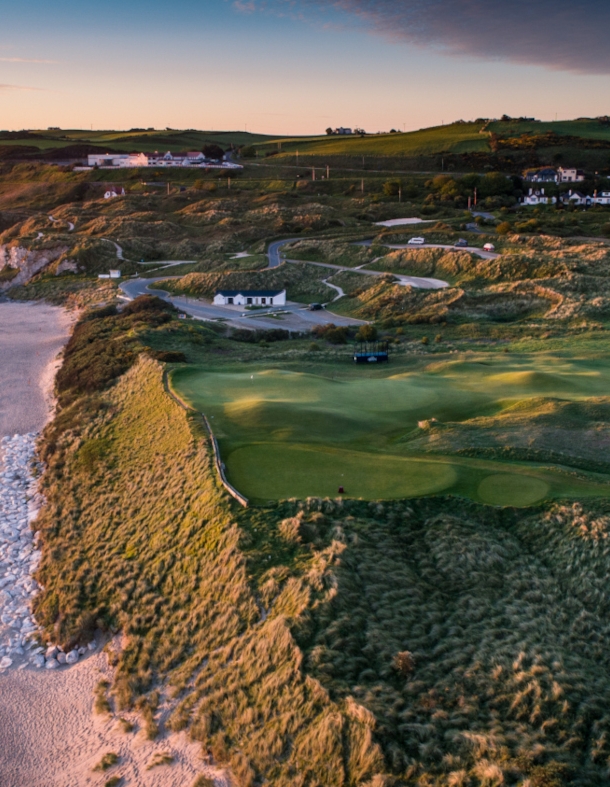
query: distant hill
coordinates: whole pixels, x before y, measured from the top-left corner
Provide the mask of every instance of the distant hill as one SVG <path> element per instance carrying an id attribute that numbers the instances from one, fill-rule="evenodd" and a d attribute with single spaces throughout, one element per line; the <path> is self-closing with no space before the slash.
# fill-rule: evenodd
<path id="1" fill-rule="evenodd" d="M 0 158 L 40 158 L 40 153 L 51 160 L 73 155 L 76 150 L 91 152 L 166 151 L 200 150 L 205 144 L 215 144 L 225 148 L 249 148 L 249 155 L 258 159 L 272 157 L 279 163 L 337 164 L 351 160 L 355 163 L 364 157 L 371 166 L 377 158 L 386 166 L 399 168 L 465 170 L 497 169 L 516 172 L 526 167 L 565 164 L 597 171 L 610 171 L 610 118 L 583 118 L 570 121 L 544 122 L 525 119 L 492 121 L 460 122 L 404 133 L 305 136 L 301 137 L 284 137 L 239 131 L 159 130 L 35 130 L 19 132 L 0 132 Z"/>

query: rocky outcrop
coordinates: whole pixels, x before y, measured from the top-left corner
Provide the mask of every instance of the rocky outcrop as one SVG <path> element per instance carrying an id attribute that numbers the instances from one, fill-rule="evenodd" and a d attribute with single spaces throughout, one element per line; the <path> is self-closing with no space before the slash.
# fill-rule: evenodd
<path id="1" fill-rule="evenodd" d="M 3 245 L 0 249 L 0 270 L 8 267 L 18 270 L 17 275 L 8 281 L 0 281 L 0 291 L 9 289 L 11 287 L 25 284 L 35 275 L 57 260 L 68 250 L 68 246 L 56 246 L 48 249 L 30 250 L 24 247 Z"/>

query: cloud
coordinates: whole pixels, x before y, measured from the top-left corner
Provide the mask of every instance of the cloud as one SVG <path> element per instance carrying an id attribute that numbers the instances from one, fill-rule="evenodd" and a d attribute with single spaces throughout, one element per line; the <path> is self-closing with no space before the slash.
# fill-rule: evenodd
<path id="1" fill-rule="evenodd" d="M 0 91 L 39 91 L 46 92 L 45 89 L 35 87 L 19 85 L 8 84 L 4 84 L 0 83 Z"/>
<path id="2" fill-rule="evenodd" d="M 0 57 L 0 62 L 17 63 L 23 63 L 46 64 L 57 64 L 59 61 L 47 59 L 34 59 L 15 57 Z"/>
<path id="3" fill-rule="evenodd" d="M 328 0 L 298 0 L 301 6 L 326 9 L 330 7 L 357 17 L 365 26 L 394 40 L 435 48 L 446 54 L 545 66 L 554 69 L 586 74 L 610 74 L 610 48 L 607 41 L 610 28 L 610 2 L 606 0 L 468 0 Z M 278 0 L 283 5 L 294 6 L 294 0 Z"/>

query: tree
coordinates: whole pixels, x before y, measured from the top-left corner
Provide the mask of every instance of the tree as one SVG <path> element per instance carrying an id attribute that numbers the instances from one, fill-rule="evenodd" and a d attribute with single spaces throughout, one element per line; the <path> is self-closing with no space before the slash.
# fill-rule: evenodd
<path id="1" fill-rule="evenodd" d="M 357 341 L 365 342 L 366 341 L 375 341 L 378 335 L 377 328 L 373 325 L 362 325 L 359 329 L 355 337 Z"/>
<path id="2" fill-rule="evenodd" d="M 205 157 L 211 160 L 221 160 L 224 155 L 223 149 L 219 146 L 210 142 L 209 144 L 204 145 L 202 151 Z"/>
<path id="3" fill-rule="evenodd" d="M 401 179 L 394 179 L 385 182 L 383 186 L 383 191 L 386 196 L 390 197 L 398 195 L 402 185 Z"/>
<path id="4" fill-rule="evenodd" d="M 256 158 L 256 149 L 251 145 L 247 146 L 241 147 L 240 153 L 241 157 L 246 158 Z"/>
<path id="5" fill-rule="evenodd" d="M 509 233 L 511 230 L 511 225 L 509 222 L 505 221 L 506 222 L 501 222 L 496 228 L 496 233 L 501 235 L 505 235 Z"/>
<path id="6" fill-rule="evenodd" d="M 326 134 L 328 135 L 332 135 L 334 133 L 332 128 L 328 127 L 326 130 Z"/>

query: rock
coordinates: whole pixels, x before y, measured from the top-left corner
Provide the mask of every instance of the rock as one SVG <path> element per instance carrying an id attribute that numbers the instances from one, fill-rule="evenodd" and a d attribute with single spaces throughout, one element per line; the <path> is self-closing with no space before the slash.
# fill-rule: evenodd
<path id="1" fill-rule="evenodd" d="M 4 656 L 0 661 L 0 669 L 4 670 L 11 666 L 13 662 L 11 658 L 7 656 Z"/>
<path id="2" fill-rule="evenodd" d="M 45 653 L 45 658 L 48 659 L 54 659 L 59 651 L 57 647 L 53 645 L 50 645 L 47 649 Z"/>
<path id="3" fill-rule="evenodd" d="M 79 647 L 78 650 L 79 656 L 85 655 L 85 654 L 87 651 L 88 650 L 84 647 Z"/>
<path id="4" fill-rule="evenodd" d="M 33 665 L 38 668 L 41 668 L 45 666 L 45 659 L 43 655 L 42 654 L 38 654 L 33 657 L 32 662 Z"/>
<path id="5" fill-rule="evenodd" d="M 54 658 L 50 658 L 45 661 L 45 668 L 50 670 L 59 668 L 59 662 Z"/>
<path id="6" fill-rule="evenodd" d="M 56 658 L 59 664 L 65 664 L 67 660 L 67 658 L 66 654 L 62 652 L 58 652 L 56 656 Z"/>
<path id="7" fill-rule="evenodd" d="M 95 641 L 95 640 L 89 643 L 88 643 L 87 647 L 89 651 L 94 651 L 96 650 L 97 644 Z"/>
<path id="8" fill-rule="evenodd" d="M 71 651 L 65 656 L 65 659 L 67 664 L 72 664 L 76 663 L 79 659 L 79 654 L 78 650 L 75 649 Z"/>

